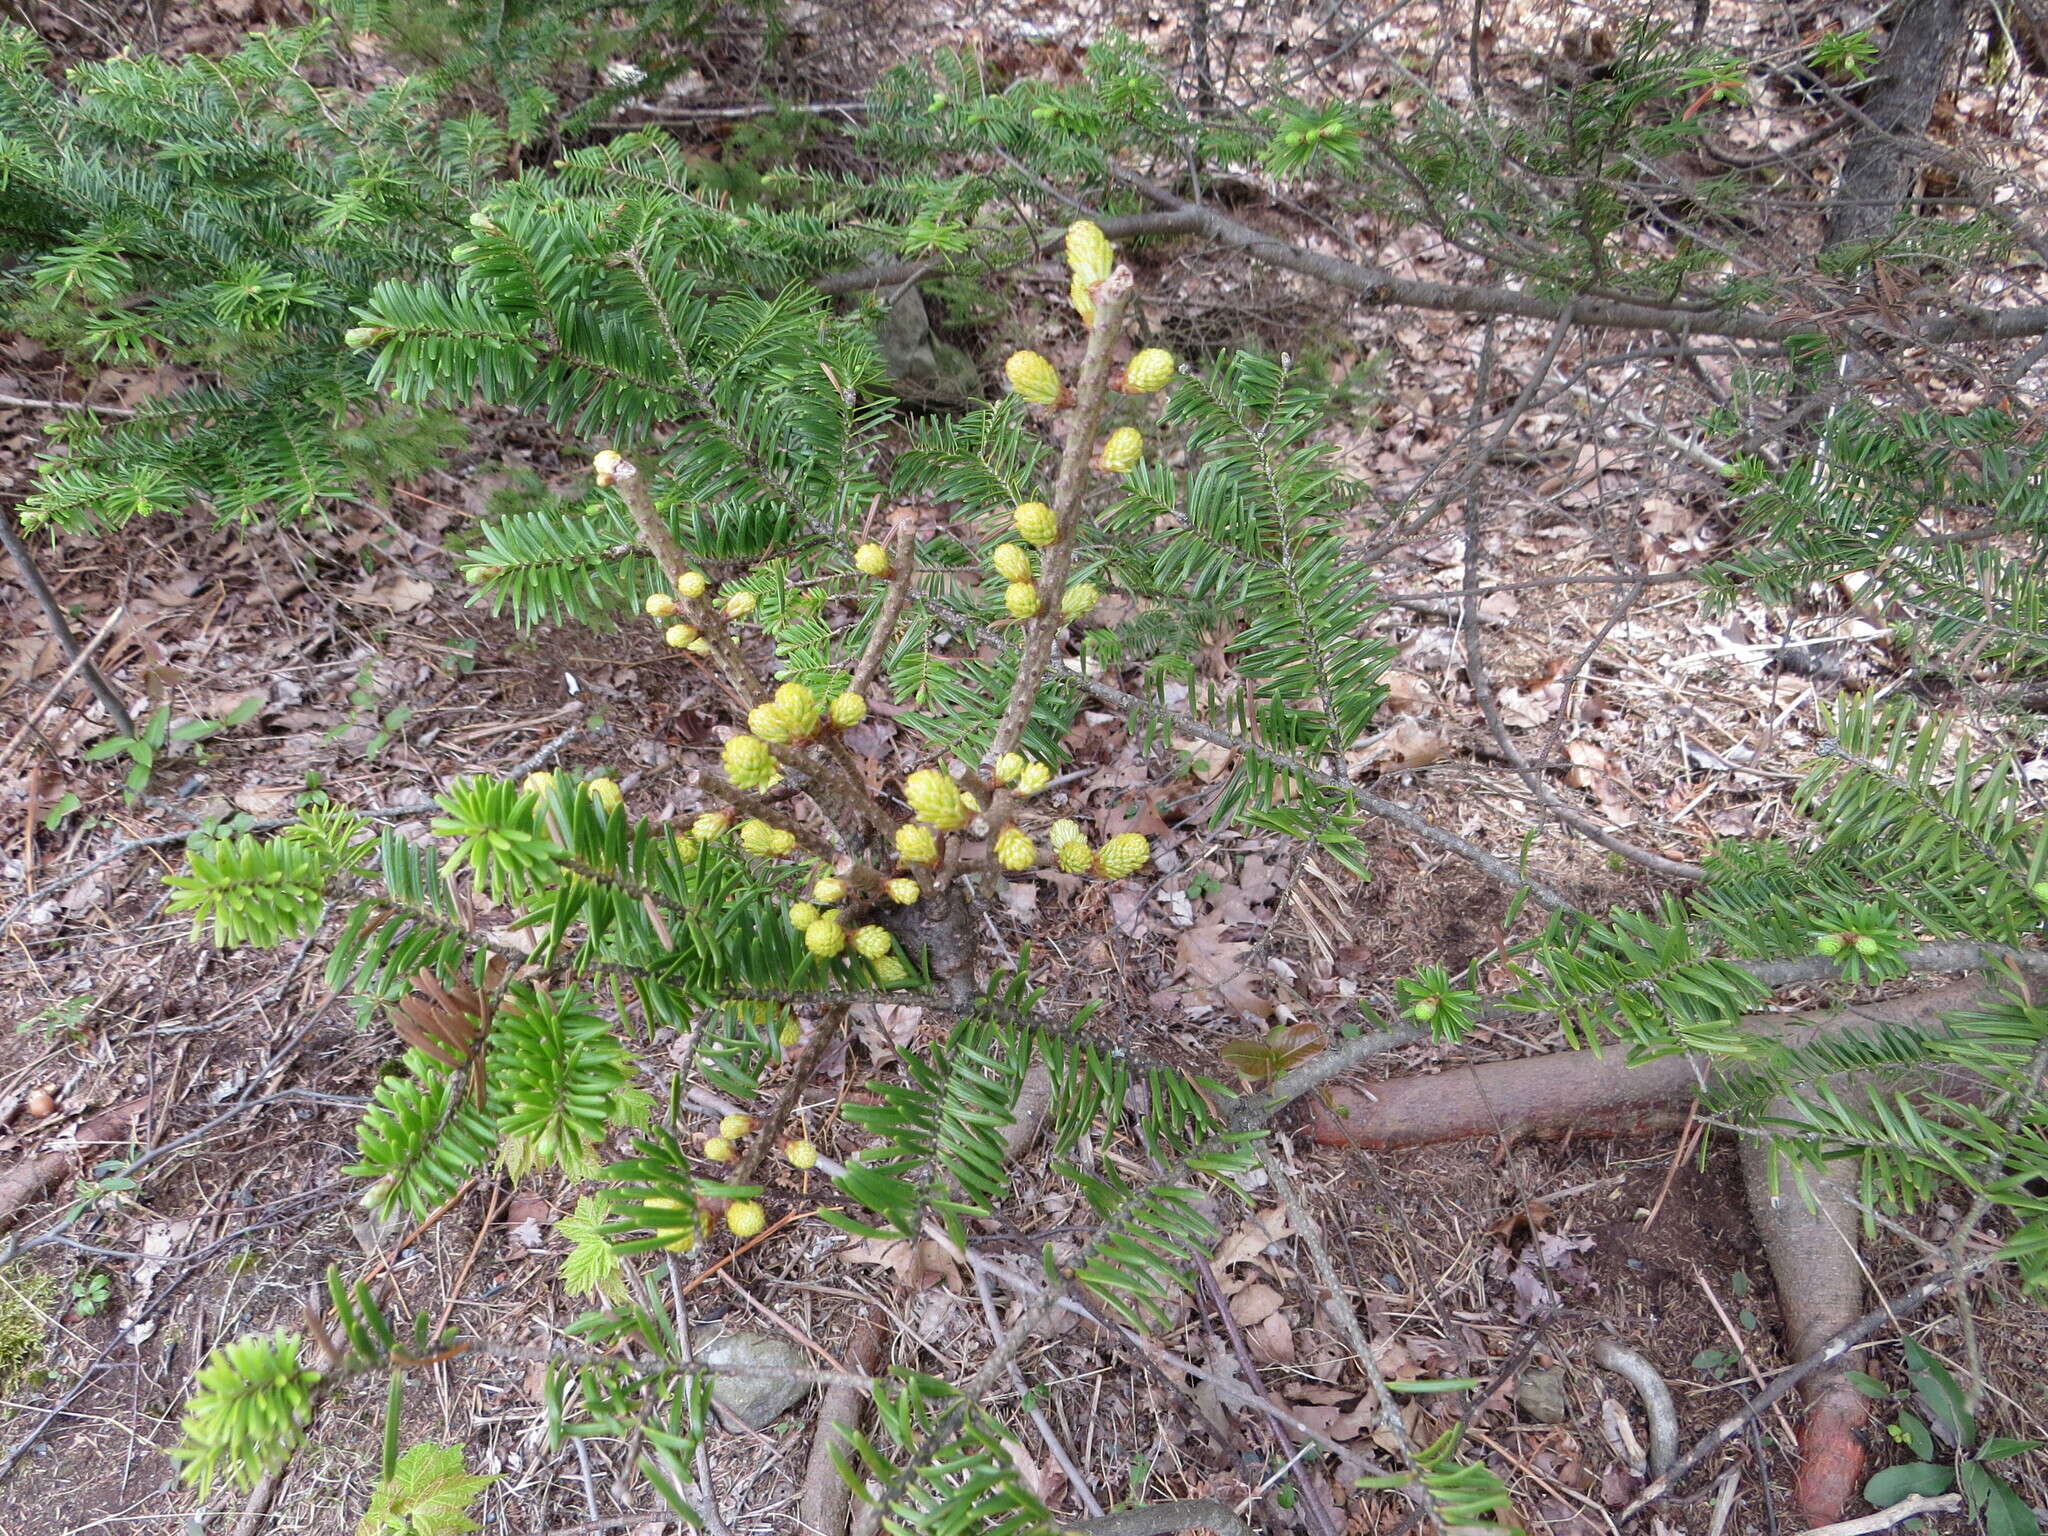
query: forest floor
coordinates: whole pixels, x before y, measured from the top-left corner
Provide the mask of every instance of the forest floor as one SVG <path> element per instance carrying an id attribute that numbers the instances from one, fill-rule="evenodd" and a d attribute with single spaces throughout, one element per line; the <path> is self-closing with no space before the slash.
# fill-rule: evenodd
<path id="1" fill-rule="evenodd" d="M 349 508 L 316 534 L 149 523 L 100 540 L 61 539 L 43 568 L 86 634 L 120 613 L 98 659 L 128 697 L 183 721 L 253 714 L 161 763 L 144 800 L 123 795 L 123 760 L 85 761 L 109 724 L 79 688 L 43 700 L 64 659 L 12 572 L 0 567 L 0 717 L 14 743 L 0 769 L 0 1169 L 66 1146 L 95 1110 L 142 1099 L 133 1135 L 75 1151 L 85 1183 L 25 1213 L 25 1232 L 90 1196 L 65 1245 L 31 1261 L 58 1285 L 41 1356 L 0 1386 L 0 1528 L 11 1536 L 201 1530 L 250 1536 L 231 1494 L 198 1519 L 166 1456 L 193 1368 L 222 1339 L 297 1322 L 325 1272 L 386 1270 L 400 1303 L 511 1345 L 558 1343 L 581 1307 L 558 1279 L 573 1189 L 478 1179 L 426 1229 L 369 1221 L 347 1174 L 359 1105 L 397 1051 L 387 1026 L 324 990 L 320 952 L 213 952 L 163 911 L 180 835 L 201 823 L 282 817 L 311 789 L 421 829 L 432 793 L 463 773 L 498 773 L 552 749 L 559 764 L 615 774 L 637 815 L 688 818 L 701 804 L 691 771 L 718 742 L 719 707 L 652 631 L 522 633 L 470 605 L 450 552 L 513 471 L 568 491 L 584 472 L 570 450 L 484 420 L 468 453 L 379 506 Z M 1783 831 L 1832 698 L 1894 677 L 1883 628 L 1852 616 L 1784 624 L 1673 582 L 1612 623 L 1619 587 L 1698 565 L 1731 537 L 1714 474 L 1687 442 L 1700 397 L 1578 337 L 1548 365 L 1581 371 L 1586 396 L 1512 409 L 1547 354 L 1548 328 L 1431 316 L 1307 316 L 1303 291 L 1175 253 L 1139 272 L 1165 323 L 1247 339 L 1286 330 L 1350 383 L 1345 467 L 1380 487 L 1410 535 L 1381 557 L 1393 699 L 1349 763 L 1361 782 L 1494 851 L 1517 851 L 1584 908 L 1643 902 L 1656 882 L 1545 820 L 1494 742 L 1468 687 L 1458 605 L 1469 563 L 1481 578 L 1486 658 L 1517 744 L 1567 796 L 1635 844 L 1694 860 L 1717 838 Z M 1774 1295 L 1726 1137 L 1457 1146 L 1379 1155 L 1280 1141 L 1390 1378 L 1480 1377 L 1480 1393 L 1410 1399 L 1418 1444 L 1463 1416 L 1533 1532 L 1606 1533 L 1641 1481 L 1627 1467 L 1630 1394 L 1586 1357 L 1602 1333 L 1648 1354 L 1674 1389 L 1687 1442 L 1782 1364 Z M 1010 885 L 992 947 L 1030 960 L 1054 1007 L 1099 1003 L 1096 1029 L 1221 1076 L 1220 1047 L 1286 1024 L 1335 1033 L 1419 962 L 1479 963 L 1495 982 L 1507 900 L 1475 871 L 1381 823 L 1367 827 L 1368 882 L 1275 837 L 1207 827 L 1204 801 L 1227 766 L 1194 742 L 1145 752 L 1117 717 L 1084 715 L 1066 811 L 1153 836 L 1156 876 L 1126 891 L 1049 878 Z M 1026 1350 L 1021 1370 L 1102 1504 L 1175 1497 L 1242 1499 L 1281 1474 L 1293 1452 L 1274 1429 L 1204 1400 L 1078 1328 Z M 701 1277 L 691 1315 L 780 1332 L 831 1364 L 863 1309 L 887 1317 L 888 1361 L 952 1377 L 988 1347 L 983 1301 L 940 1251 L 864 1246 L 807 1217 Z M 499 1475 L 478 1506 L 487 1532 L 670 1531 L 614 1445 L 546 1443 L 540 1371 L 468 1357 L 442 1365 L 410 1400 L 406 1438 L 465 1445 L 470 1468 Z M 1291 1413 L 1370 1456 L 1387 1450 L 1278 1202 L 1223 1215 L 1214 1287 L 1161 1342 L 1229 1370 L 1238 1340 Z M 327 1402 L 256 1528 L 283 1536 L 353 1530 L 374 1477 L 382 1388 L 370 1383 Z M 809 1404 L 767 1429 L 721 1435 L 711 1458 L 733 1536 L 790 1532 L 812 1424 Z M 2041 1314 L 1994 1290 L 1978 1304 L 1991 1411 L 2002 1434 L 2048 1439 L 2038 1375 L 2048 1336 Z M 910 1006 L 862 1008 L 852 1043 L 820 1072 L 801 1114 L 828 1155 L 857 1146 L 838 1110 L 935 1023 Z M 1765 1420 L 1717 1530 L 1778 1531 L 1788 1477 L 1785 1430 Z M 1562 1036 L 1538 1022 L 1387 1060 L 1388 1074 L 1555 1049 Z M 1471 442 L 1508 420 L 1487 464 L 1484 543 L 1421 514 L 1469 468 Z M 0 393 L 74 396 L 51 357 L 0 339 Z M 0 408 L 0 477 L 18 491 L 42 445 L 39 414 Z M 1460 259 L 1403 231 L 1375 232 L 1377 258 L 1440 276 Z M 1400 1506 L 1323 1480 L 1354 1533 L 1394 1532 Z M 1016 1448 L 1057 1509 L 1082 1503 L 1042 1441 Z M 1056 1222 L 1071 1189 L 1026 1166 L 1017 1202 Z M 1713 1500 L 1658 1512 L 1652 1531 L 1706 1532 Z M 1955 1319 L 1935 1311 L 1913 1331 L 1937 1355 L 1959 1349 Z M 243 0 L 197 10 L 189 25 L 232 33 L 252 12 Z M 776 1203 L 803 1212 L 831 1195 L 785 1169 Z M 1908 1256 L 1888 1239 L 1865 1250 L 1880 1295 Z M 908 768 L 910 746 L 880 721 L 861 750 Z M 1025 273 L 1011 297 L 1032 313 L 1060 280 Z M 2048 1495 L 2040 1456 L 2008 1464 L 2036 1503 Z M 1366 509 L 1361 545 L 1385 532 L 1384 509 Z M 0 1268 L 0 1312 L 27 1271 Z M 1932 1236 L 1956 1214 L 1936 1207 L 1915 1219 Z"/>

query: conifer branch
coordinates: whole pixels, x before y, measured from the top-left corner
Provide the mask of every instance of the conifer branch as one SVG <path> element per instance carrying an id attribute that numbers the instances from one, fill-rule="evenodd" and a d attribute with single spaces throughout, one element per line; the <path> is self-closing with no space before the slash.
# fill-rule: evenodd
<path id="1" fill-rule="evenodd" d="M 890 565 L 889 588 L 880 609 L 874 629 L 853 671 L 848 690 L 865 696 L 887 655 L 895 630 L 911 595 L 916 568 L 916 541 L 915 514 L 905 512 L 897 514 L 887 546 Z"/>
<path id="2" fill-rule="evenodd" d="M 1051 506 L 1057 522 L 1057 536 L 1045 550 L 1038 585 L 1038 612 L 1030 621 L 1006 704 L 983 762 L 985 766 L 1016 750 L 1048 670 L 1056 638 L 1069 622 L 1061 604 L 1083 517 L 1085 488 L 1110 382 L 1111 359 L 1135 284 L 1129 268 L 1121 263 L 1093 289 L 1094 317 L 1079 374 Z M 1014 797 L 1010 786 L 1002 787 L 986 816 L 992 833 L 1005 826 Z"/>

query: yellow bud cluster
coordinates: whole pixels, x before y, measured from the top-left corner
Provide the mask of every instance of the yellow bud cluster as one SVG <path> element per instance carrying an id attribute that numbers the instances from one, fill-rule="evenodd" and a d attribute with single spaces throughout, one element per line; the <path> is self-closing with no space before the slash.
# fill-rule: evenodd
<path id="1" fill-rule="evenodd" d="M 993 851 L 998 864 L 1006 870 L 1017 871 L 1028 869 L 1036 862 L 1036 850 L 1030 838 L 1015 826 L 1007 826 L 995 839 Z"/>
<path id="2" fill-rule="evenodd" d="M 845 901 L 848 888 L 846 882 L 836 877 L 825 877 L 818 880 L 813 887 L 813 897 L 819 904 L 832 905 Z"/>
<path id="3" fill-rule="evenodd" d="M 735 1200 L 726 1208 L 725 1221 L 728 1229 L 734 1236 L 744 1239 L 754 1237 L 766 1228 L 766 1213 L 760 1203 L 752 1200 Z"/>
<path id="4" fill-rule="evenodd" d="M 1021 620 L 1032 618 L 1041 610 L 1036 586 L 1028 581 L 1013 581 L 1005 588 L 1005 607 L 1012 617 Z"/>
<path id="5" fill-rule="evenodd" d="M 1014 791 L 1020 796 L 1028 798 L 1044 790 L 1051 783 L 1052 771 L 1048 765 L 1036 762 L 1026 764 L 1018 776 Z"/>
<path id="6" fill-rule="evenodd" d="M 782 858 L 792 853 L 797 845 L 794 832 L 757 820 L 749 820 L 740 827 L 741 846 L 749 853 L 762 858 Z"/>
<path id="7" fill-rule="evenodd" d="M 1073 620 L 1085 616 L 1099 602 L 1101 595 L 1100 589 L 1093 583 L 1084 581 L 1070 585 L 1062 595 L 1061 610 L 1063 618 Z"/>
<path id="8" fill-rule="evenodd" d="M 708 589 L 708 579 L 701 571 L 691 570 L 676 579 L 676 592 L 679 597 L 692 600 L 701 599 Z"/>
<path id="9" fill-rule="evenodd" d="M 543 796 L 553 788 L 555 781 L 555 773 L 545 770 L 540 770 L 528 774 L 522 781 L 521 786 L 522 793 Z"/>
<path id="10" fill-rule="evenodd" d="M 732 1113 L 721 1118 L 719 1129 L 720 1136 L 736 1140 L 751 1134 L 757 1127 L 757 1122 L 754 1116 L 743 1113 Z"/>
<path id="11" fill-rule="evenodd" d="M 829 707 L 829 716 L 832 726 L 841 729 L 848 729 L 861 723 L 868 715 L 868 703 L 861 693 L 848 691 L 841 693 L 834 698 Z"/>
<path id="12" fill-rule="evenodd" d="M 887 550 L 881 543 L 867 542 L 857 547 L 854 556 L 855 567 L 863 573 L 876 578 L 886 578 L 892 574 L 892 567 Z"/>
<path id="13" fill-rule="evenodd" d="M 1095 855 L 1085 838 L 1077 836 L 1056 845 L 1055 857 L 1060 870 L 1070 874 L 1085 874 L 1092 866 Z"/>
<path id="14" fill-rule="evenodd" d="M 678 834 L 675 840 L 675 851 L 678 862 L 685 866 L 695 864 L 701 856 L 701 845 L 688 835 Z"/>
<path id="15" fill-rule="evenodd" d="M 766 742 L 756 736 L 741 734 L 730 739 L 725 745 L 722 756 L 725 771 L 735 786 L 748 790 L 763 790 L 773 786 L 781 776 Z"/>
<path id="16" fill-rule="evenodd" d="M 1013 391 L 1029 403 L 1046 406 L 1056 405 L 1062 396 L 1063 387 L 1056 371 L 1049 361 L 1036 352 L 1027 350 L 1013 353 L 1005 363 L 1005 373 Z"/>
<path id="17" fill-rule="evenodd" d="M 623 791 L 616 781 L 608 777 L 600 776 L 589 780 L 585 787 L 592 800 L 607 812 L 616 812 L 621 808 L 623 801 Z"/>
<path id="18" fill-rule="evenodd" d="M 1100 451 L 1099 461 L 1102 469 L 1110 473 L 1126 474 L 1137 468 L 1142 459 L 1143 439 L 1137 428 L 1123 427 L 1112 432 Z"/>
<path id="19" fill-rule="evenodd" d="M 690 835 L 700 842 L 713 841 L 723 834 L 731 824 L 731 817 L 723 812 L 707 812 L 697 816 L 691 824 Z"/>
<path id="20" fill-rule="evenodd" d="M 774 702 L 765 702 L 755 706 L 748 712 L 748 730 L 764 742 L 786 744 L 795 737 L 790 721 Z"/>
<path id="21" fill-rule="evenodd" d="M 808 901 L 800 901 L 791 905 L 787 913 L 789 924 L 799 932 L 803 932 L 821 916 L 819 908 Z"/>
<path id="22" fill-rule="evenodd" d="M 897 877 L 888 881 L 885 889 L 891 900 L 900 905 L 913 905 L 920 899 L 921 891 L 917 881 L 913 878 L 905 877 Z"/>
<path id="23" fill-rule="evenodd" d="M 1061 818 L 1053 823 L 1048 832 L 1048 839 L 1052 846 L 1057 849 L 1072 841 L 1082 838 L 1083 834 L 1077 822 L 1067 818 Z"/>
<path id="24" fill-rule="evenodd" d="M 1096 854 L 1095 871 L 1104 878 L 1113 880 L 1125 877 L 1142 868 L 1149 858 L 1149 842 L 1142 834 L 1124 833 L 1112 837 Z"/>
<path id="25" fill-rule="evenodd" d="M 853 945 L 857 952 L 866 959 L 877 960 L 891 953 L 893 949 L 893 940 L 888 930 L 879 925 L 871 924 L 859 928 L 853 936 Z"/>
<path id="26" fill-rule="evenodd" d="M 821 959 L 831 959 L 840 954 L 846 946 L 846 934 L 836 913 L 827 913 L 822 915 L 805 930 L 804 938 L 806 949 L 813 955 Z"/>
<path id="27" fill-rule="evenodd" d="M 796 739 L 807 739 L 818 729 L 822 716 L 817 698 L 809 688 L 799 682 L 787 682 L 778 687 L 773 702 L 788 722 Z"/>
<path id="28" fill-rule="evenodd" d="M 1031 581 L 1033 573 L 1031 561 L 1027 552 L 1022 546 L 1006 543 L 996 547 L 992 553 L 992 563 L 998 574 L 1010 583 Z"/>
<path id="29" fill-rule="evenodd" d="M 1065 237 L 1065 255 L 1072 279 L 1091 287 L 1107 278 L 1113 269 L 1115 258 L 1113 248 L 1102 230 L 1093 222 L 1085 219 L 1076 221 L 1068 227 Z"/>
<path id="30" fill-rule="evenodd" d="M 717 1135 L 706 1139 L 702 1147 L 703 1156 L 708 1160 L 715 1163 L 729 1163 L 735 1160 L 738 1153 L 731 1140 L 723 1135 Z"/>
<path id="31" fill-rule="evenodd" d="M 991 770 L 993 781 L 998 785 L 1004 785 L 1012 782 L 1021 774 L 1027 763 L 1020 753 L 1008 752 L 998 757 Z"/>
<path id="32" fill-rule="evenodd" d="M 644 610 L 650 617 L 663 618 L 673 615 L 676 611 L 676 603 L 674 598 L 668 594 L 658 592 L 649 595 L 644 602 Z"/>
<path id="33" fill-rule="evenodd" d="M 1172 380 L 1175 370 L 1175 360 L 1169 352 L 1156 348 L 1147 348 L 1135 354 L 1126 365 L 1122 381 L 1123 392 L 1134 394 L 1152 393 L 1161 389 Z"/>
<path id="34" fill-rule="evenodd" d="M 1058 517 L 1046 503 L 1033 501 L 1017 505 L 1012 516 L 1014 528 L 1018 535 L 1033 546 L 1042 548 L 1054 542 L 1058 535 Z"/>
<path id="35" fill-rule="evenodd" d="M 754 612 L 758 604 L 757 595 L 750 591 L 742 590 L 731 593 L 725 600 L 723 610 L 728 618 L 735 620 L 743 619 Z"/>
<path id="36" fill-rule="evenodd" d="M 792 1139 L 784 1145 L 784 1154 L 789 1162 L 797 1169 L 806 1171 L 816 1167 L 819 1160 L 819 1152 L 815 1145 L 806 1139 Z"/>
<path id="37" fill-rule="evenodd" d="M 939 770 L 923 769 L 912 773 L 906 781 L 904 793 L 907 802 L 922 821 L 941 830 L 952 830 L 964 826 L 970 815 L 951 776 Z"/>
<path id="38" fill-rule="evenodd" d="M 897 985 L 909 979 L 910 973 L 909 966 L 900 955 L 890 953 L 870 962 L 870 970 L 877 982 L 884 987 Z"/>
<path id="39" fill-rule="evenodd" d="M 665 643 L 672 648 L 693 650 L 697 648 L 700 642 L 698 628 L 688 623 L 679 623 L 669 626 L 664 632 Z"/>
<path id="40" fill-rule="evenodd" d="M 709 1225 L 701 1212 L 669 1197 L 655 1196 L 644 1201 L 649 1210 L 679 1213 L 681 1224 L 672 1224 L 668 1219 L 650 1223 L 666 1250 L 686 1254 L 695 1247 L 700 1236 Z"/>
<path id="41" fill-rule="evenodd" d="M 916 823 L 907 823 L 897 828 L 894 838 L 899 858 L 903 863 L 911 865 L 935 863 L 937 858 L 936 841 L 930 829 Z"/>

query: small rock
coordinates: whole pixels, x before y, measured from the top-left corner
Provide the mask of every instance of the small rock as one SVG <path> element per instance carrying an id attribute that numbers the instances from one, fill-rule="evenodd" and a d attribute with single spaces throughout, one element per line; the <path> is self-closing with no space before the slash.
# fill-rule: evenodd
<path id="1" fill-rule="evenodd" d="M 1520 1373 L 1514 1395 L 1515 1406 L 1526 1419 L 1542 1424 L 1560 1424 L 1568 1418 L 1568 1407 L 1564 1387 L 1564 1372 L 1557 1368 L 1531 1368 Z"/>
<path id="2" fill-rule="evenodd" d="M 792 1342 L 777 1337 L 712 1327 L 693 1332 L 691 1341 L 695 1358 L 707 1365 L 745 1367 L 750 1370 L 797 1372 L 812 1369 L 810 1357 Z M 713 1404 L 751 1428 L 764 1429 L 810 1393 L 813 1383 L 784 1377 L 721 1375 L 714 1379 Z"/>

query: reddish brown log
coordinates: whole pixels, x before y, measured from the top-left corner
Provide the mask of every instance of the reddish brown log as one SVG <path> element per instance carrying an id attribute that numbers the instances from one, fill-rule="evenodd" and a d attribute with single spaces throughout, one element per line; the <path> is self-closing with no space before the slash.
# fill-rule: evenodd
<path id="1" fill-rule="evenodd" d="M 1741 1155 L 1750 1210 L 1776 1284 L 1787 1355 L 1803 1362 L 1858 1319 L 1864 1311 L 1864 1279 L 1855 1244 L 1861 1222 L 1857 1165 L 1852 1159 L 1798 1170 L 1780 1166 L 1774 1194 L 1771 1149 L 1758 1139 L 1744 1139 Z M 1873 1405 L 1846 1380 L 1847 1357 L 1809 1377 L 1800 1389 L 1802 1408 L 1798 1430 L 1800 1462 L 1793 1489 L 1795 1505 L 1807 1527 L 1824 1527 L 1841 1520 L 1864 1482 L 1869 1457 L 1863 1436 Z M 1782 1116 L 1791 1108 L 1779 1101 L 1770 1113 Z"/>
<path id="2" fill-rule="evenodd" d="M 1305 1124 L 1317 1144 L 1381 1150 L 1496 1136 L 1513 1138 L 1618 1137 L 1682 1126 L 1695 1089 L 1711 1077 L 1711 1063 L 1667 1056 L 1631 1068 L 1623 1046 L 1601 1051 L 1569 1051 L 1518 1060 L 1449 1067 L 1439 1073 L 1401 1077 L 1364 1087 L 1340 1086 L 1330 1089 L 1328 1105 L 1314 1098 L 1306 1104 Z M 1755 1014 L 1744 1021 L 1747 1031 L 1791 1044 L 1805 1044 L 1831 1033 L 1875 1023 L 1926 1026 L 1977 998 L 1983 983 L 1965 981 L 1822 1015 Z"/>
<path id="3" fill-rule="evenodd" d="M 129 1130 L 148 1103 L 146 1096 L 126 1101 L 99 1112 L 77 1126 L 76 1145 L 24 1157 L 0 1178 L 0 1232 L 6 1231 L 29 1204 L 61 1182 L 71 1170 L 74 1162 L 85 1149 L 127 1143 Z"/>
<path id="4" fill-rule="evenodd" d="M 1397 1078 L 1368 1088 L 1334 1087 L 1328 1105 L 1309 1100 L 1305 1123 L 1318 1144 L 1387 1149 L 1486 1137 L 1621 1136 L 1682 1125 L 1697 1086 L 1711 1079 L 1711 1065 L 1678 1056 L 1629 1067 L 1624 1050 L 1559 1052 L 1524 1060 L 1455 1067 L 1436 1075 Z M 1772 1196 L 1768 1148 L 1746 1139 L 1743 1164 L 1753 1218 L 1771 1267 L 1784 1318 L 1787 1353 L 1800 1362 L 1859 1318 L 1864 1279 L 1854 1244 L 1859 1222 L 1852 1164 L 1806 1173 L 1806 1201 L 1794 1176 L 1786 1171 Z M 1838 1521 L 1865 1479 L 1870 1405 L 1836 1366 L 1816 1374 L 1804 1386 L 1794 1498 L 1805 1525 L 1822 1527 Z M 1747 1031 L 1796 1045 L 1873 1023 L 1925 1027 L 1978 999 L 1985 984 L 1973 979 L 1821 1015 L 1757 1015 L 1744 1020 Z"/>

